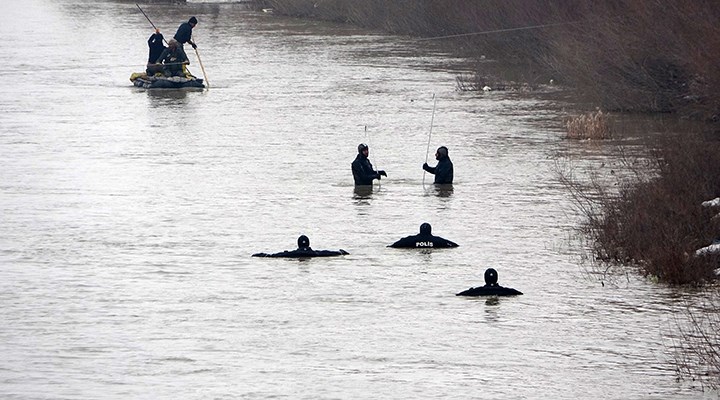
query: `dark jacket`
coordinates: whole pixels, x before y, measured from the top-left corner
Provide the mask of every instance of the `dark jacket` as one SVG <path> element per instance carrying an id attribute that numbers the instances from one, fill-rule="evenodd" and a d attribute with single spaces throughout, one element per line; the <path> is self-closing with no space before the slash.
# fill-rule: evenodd
<path id="1" fill-rule="evenodd" d="M 436 167 L 431 167 L 426 164 L 423 167 L 424 170 L 430 173 L 435 175 L 434 182 L 436 184 L 453 184 L 453 164 L 448 155 L 438 160 Z"/>
<path id="2" fill-rule="evenodd" d="M 174 51 L 169 47 L 164 50 L 163 51 L 156 62 L 156 64 L 165 64 L 164 68 L 166 73 L 175 76 L 183 76 L 183 67 L 182 63 L 189 62 L 186 54 L 183 49 L 179 46 L 177 46 Z"/>
<path id="3" fill-rule="evenodd" d="M 164 49 L 166 48 L 163 43 L 164 38 L 162 34 L 158 33 L 153 33 L 148 40 L 149 52 L 148 63 L 153 64 L 157 61 Z"/>
<path id="4" fill-rule="evenodd" d="M 523 293 L 515 289 L 503 287 L 496 284 L 492 285 L 487 284 L 479 287 L 470 288 L 462 292 L 456 294 L 456 296 L 507 296 L 522 295 Z"/>
<path id="5" fill-rule="evenodd" d="M 355 185 L 372 185 L 374 179 L 380 179 L 380 174 L 376 171 L 373 170 L 373 167 L 368 158 L 362 154 L 358 154 L 355 160 L 351 163 Z"/>
<path id="6" fill-rule="evenodd" d="M 262 253 L 258 253 L 251 255 L 254 257 L 265 257 L 288 258 L 300 258 L 323 257 L 345 255 L 349 254 L 342 249 L 338 251 L 324 250 L 314 250 L 309 247 L 305 247 L 290 251 L 285 251 L 277 253 L 272 254 Z"/>
<path id="7" fill-rule="evenodd" d="M 157 64 L 163 63 L 168 64 L 176 64 L 186 62 L 190 61 L 189 60 L 185 52 L 181 47 L 177 46 L 174 51 L 168 47 L 163 50 L 158 58 L 155 62 Z M 178 69 L 182 66 L 177 65 Z"/>
<path id="8" fill-rule="evenodd" d="M 458 247 L 458 244 L 444 238 L 430 234 L 421 233 L 419 234 L 405 237 L 387 247 L 402 248 L 447 248 Z"/>
<path id="9" fill-rule="evenodd" d="M 187 43 L 191 41 L 192 31 L 193 28 L 189 22 L 184 22 L 179 26 L 174 38 L 176 40 L 181 44 Z"/>

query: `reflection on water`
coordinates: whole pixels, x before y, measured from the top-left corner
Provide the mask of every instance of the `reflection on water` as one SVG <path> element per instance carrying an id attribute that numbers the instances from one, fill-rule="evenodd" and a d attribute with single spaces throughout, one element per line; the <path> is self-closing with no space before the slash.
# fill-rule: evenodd
<path id="1" fill-rule="evenodd" d="M 356 185 L 353 190 L 354 196 L 353 194 L 353 199 L 358 200 L 368 200 L 372 198 L 373 190 L 373 185 Z M 368 204 L 368 202 L 363 202 L 359 201 L 355 204 Z"/>
<path id="2" fill-rule="evenodd" d="M 677 381 L 664 344 L 674 329 L 672 317 L 678 306 L 670 291 L 636 278 L 612 288 L 586 276 L 578 262 L 583 251 L 566 242 L 579 218 L 571 212 L 571 198 L 553 174 L 555 156 L 562 151 L 587 169 L 613 161 L 614 148 L 564 142 L 558 132 L 563 104 L 515 93 L 456 93 L 454 59 L 443 52 L 444 44 L 380 35 L 348 26 L 270 16 L 233 3 L 154 2 L 142 7 L 167 36 L 192 14 L 200 21 L 194 32 L 212 88 L 206 91 L 138 90 L 127 80 L 132 72 L 144 69 L 150 28 L 134 3 L 121 1 L 31 0 L 4 3 L 1 47 L 8 84 L 0 101 L 0 308 L 1 398 L 192 398 L 448 398 L 452 397 L 590 399 L 696 398 L 699 392 Z M 435 94 L 433 145 L 451 145 L 457 188 L 426 185 L 419 168 L 425 155 Z M 256 250 L 285 248 L 301 233 L 311 234 L 314 248 L 344 248 L 351 255 L 300 262 L 250 257 Z M 354 188 L 349 166 L 359 142 L 367 141 L 361 126 L 371 127 L 373 157 L 389 174 L 376 187 Z M 497 269 L 506 285 L 526 294 L 512 299 L 466 300 L 454 294 L 480 283 L 487 264 Z M 416 231 L 422 221 L 461 246 L 447 251 L 391 249 L 385 246 Z"/>
<path id="3" fill-rule="evenodd" d="M 452 184 L 434 184 L 433 187 L 434 192 L 436 196 L 441 197 L 449 197 L 453 194 L 454 190 L 454 188 Z"/>
<path id="4" fill-rule="evenodd" d="M 167 100 L 171 101 L 184 100 L 187 98 L 188 92 L 195 92 L 202 91 L 202 89 L 197 88 L 189 89 L 139 89 L 139 91 L 144 91 L 152 100 L 163 101 Z"/>
<path id="5" fill-rule="evenodd" d="M 494 296 L 490 297 L 485 300 L 485 304 L 488 306 L 495 306 L 499 305 L 500 301 L 501 300 L 497 297 Z M 497 317 L 496 313 L 492 312 L 492 309 L 486 309 L 487 314 L 493 314 L 493 319 L 497 319 Z"/>

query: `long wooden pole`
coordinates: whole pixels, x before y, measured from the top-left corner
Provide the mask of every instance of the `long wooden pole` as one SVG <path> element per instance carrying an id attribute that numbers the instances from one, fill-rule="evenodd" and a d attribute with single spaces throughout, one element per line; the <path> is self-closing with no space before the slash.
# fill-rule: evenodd
<path id="1" fill-rule="evenodd" d="M 197 48 L 194 48 L 195 52 L 199 62 L 204 78 L 204 82 L 209 90 L 209 86 L 210 87 L 205 70 L 198 51 Z"/>
<path id="2" fill-rule="evenodd" d="M 149 18 L 147 15 L 137 3 L 136 4 L 137 8 L 138 8 L 148 21 L 155 30 L 158 31 L 158 29 L 154 24 Z M 163 39 L 167 45 L 167 42 L 163 36 Z"/>

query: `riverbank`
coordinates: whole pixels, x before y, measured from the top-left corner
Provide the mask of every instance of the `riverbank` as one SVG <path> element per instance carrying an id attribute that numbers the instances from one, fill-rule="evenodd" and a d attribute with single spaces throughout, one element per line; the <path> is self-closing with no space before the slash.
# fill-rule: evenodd
<path id="1" fill-rule="evenodd" d="M 672 112 L 696 118 L 720 119 L 720 77 L 716 72 L 715 62 L 720 54 L 720 7 L 709 1 L 678 0 L 666 2 L 640 2 L 625 0 L 609 3 L 586 0 L 569 3 L 559 3 L 547 0 L 521 1 L 490 0 L 477 2 L 420 0 L 397 2 L 370 0 L 360 3 L 350 0 L 265 0 L 278 14 L 348 23 L 398 34 L 434 38 L 445 41 L 456 50 L 478 58 L 486 56 L 499 59 L 503 65 L 516 64 L 535 72 L 527 77 L 530 81 L 552 76 L 555 82 L 575 88 L 583 100 L 609 111 Z M 477 78 L 486 80 L 484 63 L 478 63 Z"/>

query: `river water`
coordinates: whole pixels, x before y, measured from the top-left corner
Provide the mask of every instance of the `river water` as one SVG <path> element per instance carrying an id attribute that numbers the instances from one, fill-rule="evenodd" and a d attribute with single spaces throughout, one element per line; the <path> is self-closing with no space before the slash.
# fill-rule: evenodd
<path id="1" fill-rule="evenodd" d="M 283 18 L 230 3 L 148 4 L 142 8 L 167 37 L 192 14 L 200 19 L 194 34 L 211 87 L 205 91 L 149 91 L 131 87 L 129 75 L 144 70 L 150 26 L 133 2 L 28 0 L 4 5 L 0 44 L 6 82 L 0 102 L 0 345 L 0 397 L 7 399 L 187 399 L 252 398 L 337 399 L 489 398 L 500 399 L 690 399 L 709 395 L 676 378 L 670 349 L 684 295 L 629 275 L 604 284 L 583 262 L 586 252 L 573 233 L 580 220 L 554 170 L 559 153 L 573 160 L 581 170 L 615 162 L 611 146 L 566 141 L 562 137 L 563 104 L 549 97 L 508 92 L 466 93 L 455 91 L 455 67 L 464 63 L 445 53 L 442 44 L 381 35 L 345 26 Z M 369 193 L 355 192 L 349 168 L 360 142 L 370 143 L 370 160 L 389 175 Z M 445 144 L 455 165 L 454 191 L 435 190 L 422 170 L 430 138 L 430 165 L 436 147 Z M 434 233 L 459 243 L 460 248 L 434 251 L 404 251 L 385 247 L 401 237 L 416 233 L 422 222 L 432 223 Z M 293 249 L 300 233 L 308 235 L 314 249 L 348 250 L 348 256 L 304 261 L 252 258 L 251 253 Z M 459 298 L 453 294 L 481 283 L 487 267 L 498 269 L 501 284 L 523 291 L 524 296 L 497 299 Z M 203 76 L 193 52 L 191 72 Z"/>

